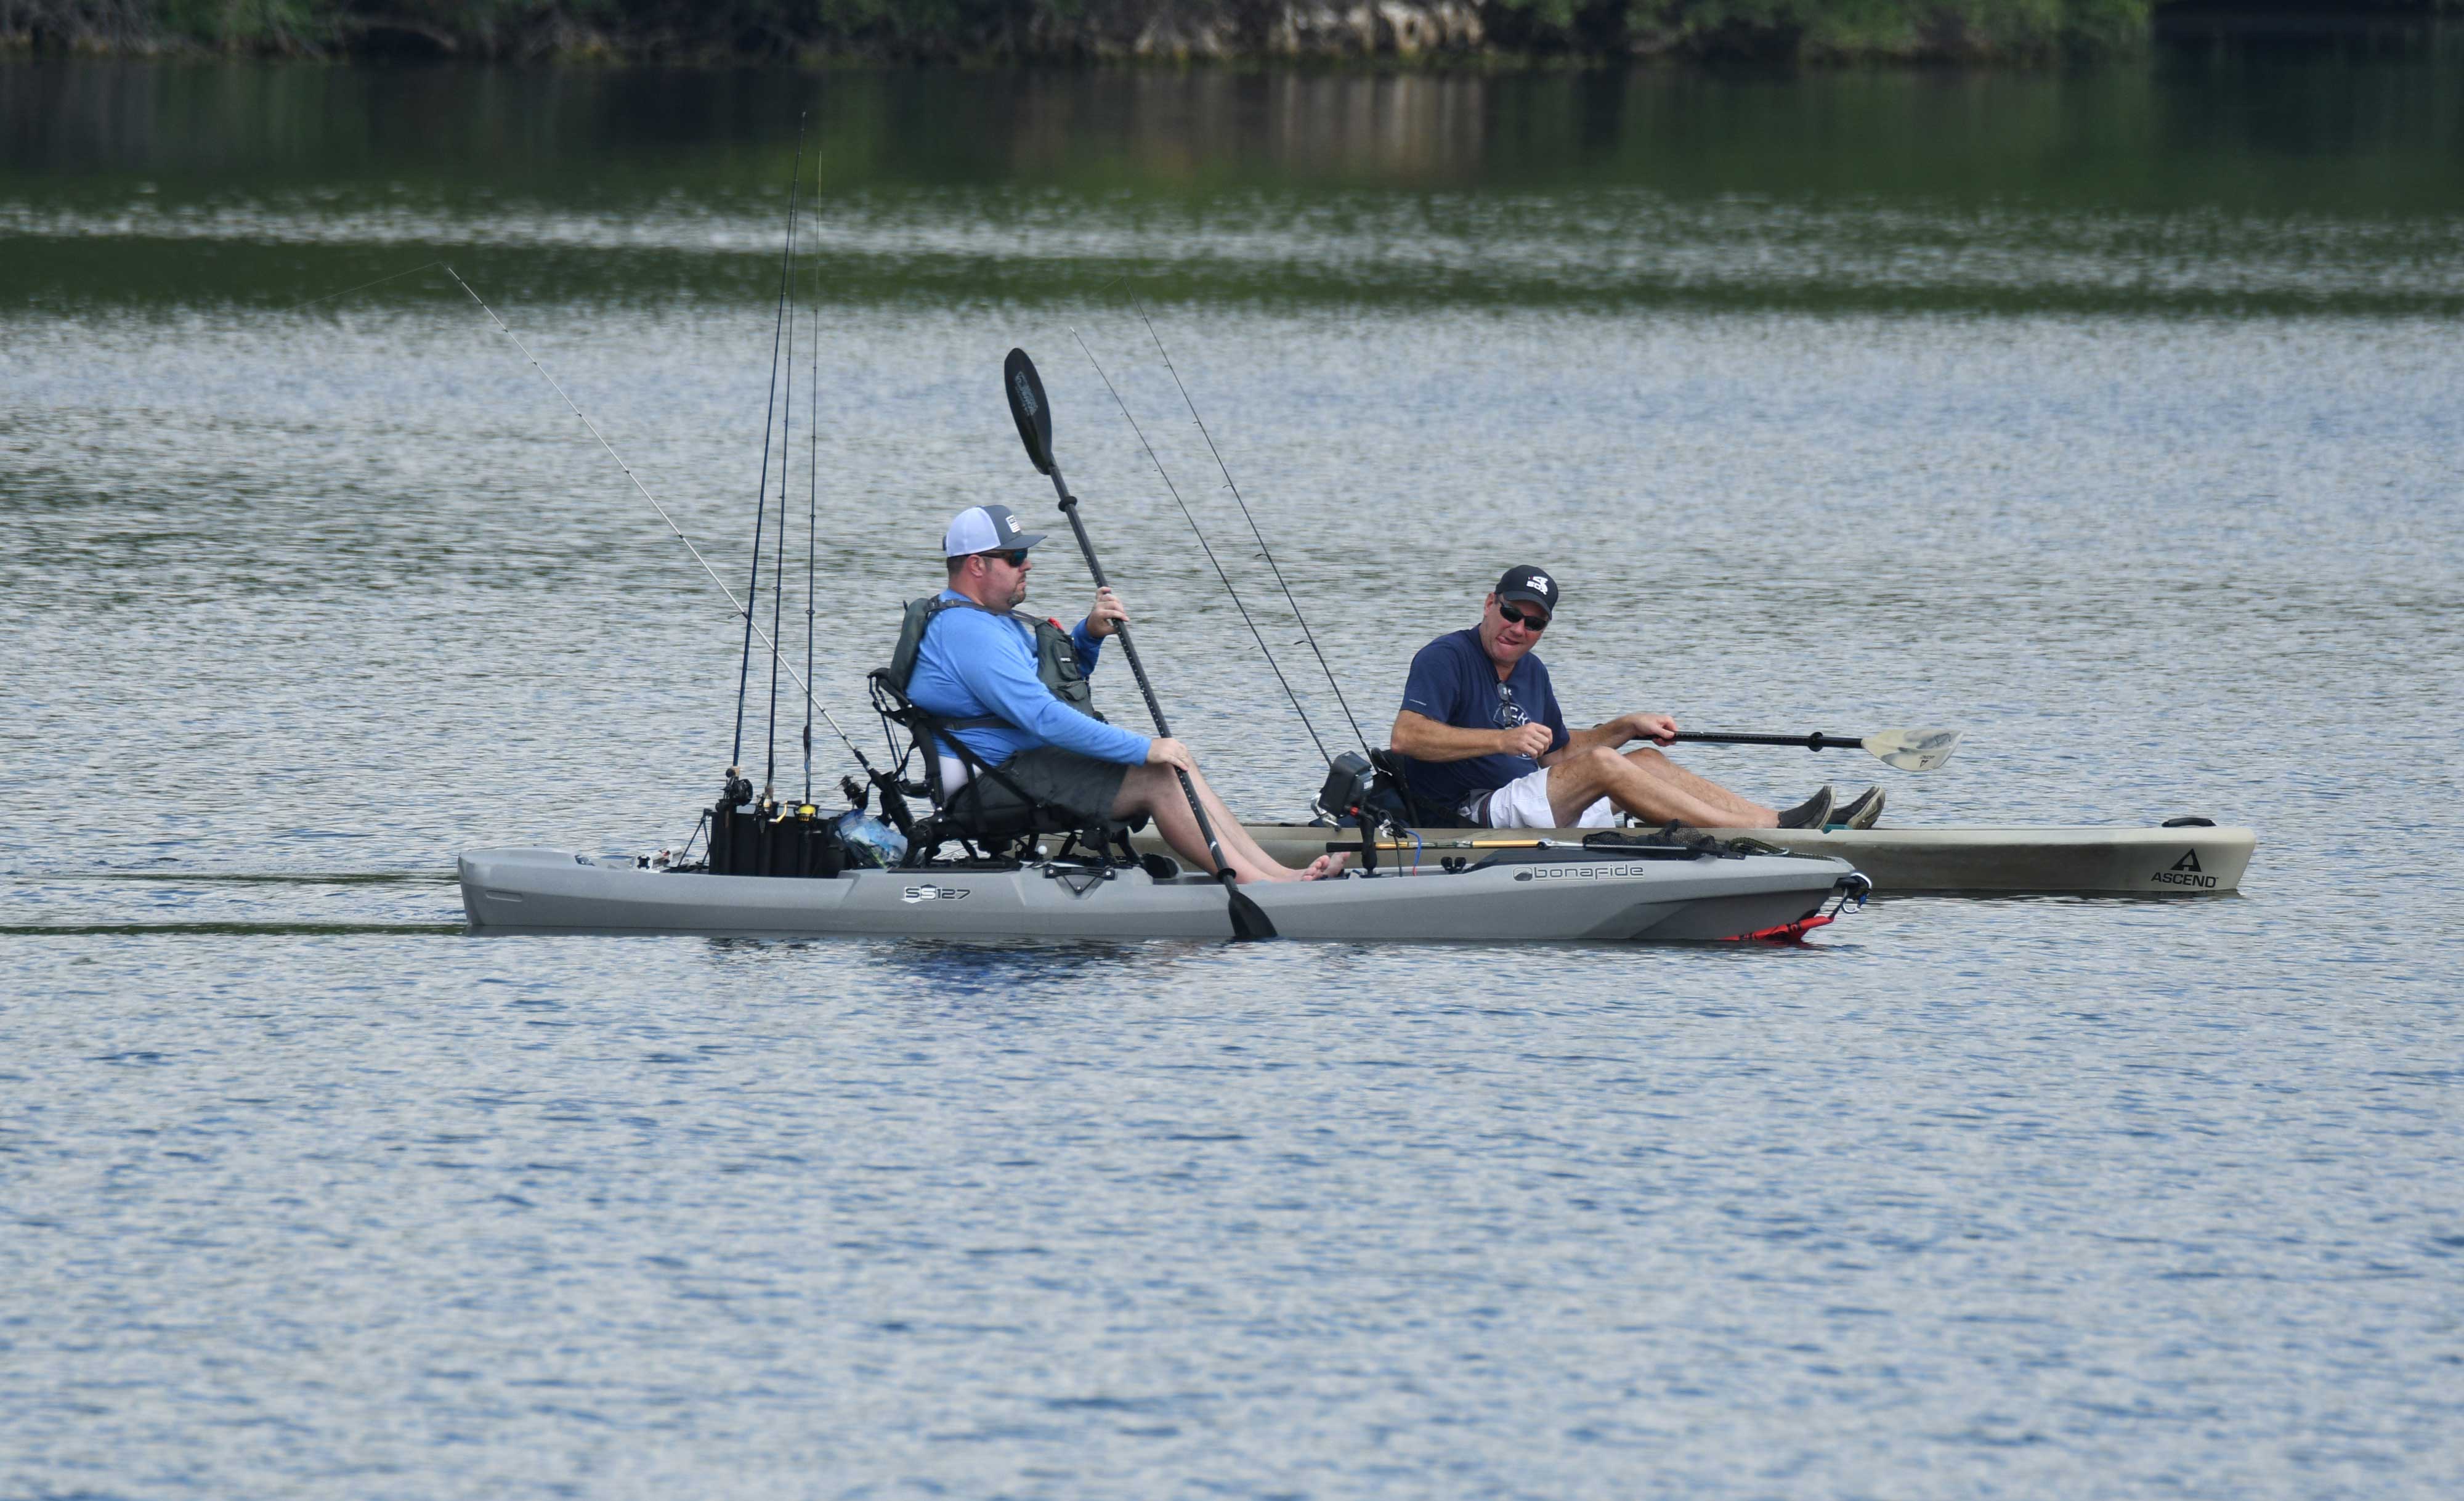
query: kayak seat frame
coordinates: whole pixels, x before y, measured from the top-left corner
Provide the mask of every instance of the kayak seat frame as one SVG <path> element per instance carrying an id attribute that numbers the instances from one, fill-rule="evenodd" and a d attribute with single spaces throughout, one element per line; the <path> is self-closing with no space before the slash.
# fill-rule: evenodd
<path id="1" fill-rule="evenodd" d="M 1400 833 L 1410 828 L 1445 827 L 1460 821 L 1457 809 L 1423 801 L 1414 793 L 1401 757 L 1389 746 L 1370 749 L 1366 758 L 1373 772 L 1361 811 L 1373 814 L 1377 825 Z M 1350 823 L 1354 820 L 1338 818 L 1338 822 Z"/>
<path id="2" fill-rule="evenodd" d="M 1022 860 L 1032 857 L 1040 837 L 1065 836 L 1055 859 L 1135 868 L 1140 862 L 1130 839 L 1147 821 L 1091 820 L 1077 811 L 1034 796 L 1000 768 L 990 764 L 966 745 L 940 717 L 917 706 L 892 682 L 890 669 L 877 669 L 868 675 L 871 698 L 898 758 L 891 772 L 906 792 L 930 799 L 934 815 L 916 821 L 903 865 L 912 868 L 935 862 L 941 845 L 955 840 L 975 860 Z M 945 747 L 968 769 L 969 784 L 998 784 L 1025 806 L 1022 812 L 985 817 L 975 800 L 944 788 L 937 745 Z M 920 760 L 920 780 L 912 779 L 908 763 Z M 898 731 L 905 731 L 906 745 L 898 747 Z"/>

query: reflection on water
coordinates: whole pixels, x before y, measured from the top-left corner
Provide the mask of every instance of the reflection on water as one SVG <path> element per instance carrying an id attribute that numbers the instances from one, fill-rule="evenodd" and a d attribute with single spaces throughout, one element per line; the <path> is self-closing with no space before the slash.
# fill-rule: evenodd
<path id="1" fill-rule="evenodd" d="M 952 1002 L 1014 994 L 1022 984 L 1056 985 L 1066 990 L 1075 982 L 1103 989 L 1127 982 L 1143 986 L 1169 984 L 1182 961 L 1214 952 L 1218 945 L 1176 942 L 1133 944 L 1010 941 L 997 944 L 941 940 L 908 940 L 884 945 L 874 951 L 872 960 L 884 970 L 883 980 Z"/>
<path id="2" fill-rule="evenodd" d="M 163 295 L 141 262 L 161 240 L 188 242 L 200 256 L 183 294 L 287 304 L 418 262 L 420 251 L 487 252 L 495 277 L 553 285 L 562 297 L 750 296 L 760 284 L 796 144 L 788 122 L 809 107 L 821 210 L 814 240 L 833 298 L 1075 299 L 1125 273 L 1168 292 L 1287 300 L 1699 302 L 1725 305 L 2231 307 L 2448 312 L 2464 293 L 2464 63 L 2408 62 L 2131 68 L 2064 76 L 1854 75 L 1785 82 L 1673 76 L 762 75 L 15 64 L 1 101 L 0 230 L 16 234 L 21 281 L 36 298 L 149 301 Z"/>
<path id="3" fill-rule="evenodd" d="M 942 73 L 760 73 L 55 63 L 5 65 L 0 127 L 8 170 L 68 190 L 145 187 L 173 200 L 290 185 L 329 199 L 363 193 L 628 204 L 780 190 L 803 114 L 823 189 L 996 184 L 1060 190 L 1075 196 L 1207 197 L 1230 188 L 1541 189 L 1617 184 L 1685 198 L 1749 193 L 1790 198 L 1860 196 L 2171 210 L 2196 206 L 2253 211 L 2453 212 L 2464 201 L 2456 156 L 2464 121 L 2453 81 L 2464 58 L 2432 56 L 2379 61 L 2230 59 L 2052 73 L 1864 72 L 1780 79 L 1677 74 Z"/>

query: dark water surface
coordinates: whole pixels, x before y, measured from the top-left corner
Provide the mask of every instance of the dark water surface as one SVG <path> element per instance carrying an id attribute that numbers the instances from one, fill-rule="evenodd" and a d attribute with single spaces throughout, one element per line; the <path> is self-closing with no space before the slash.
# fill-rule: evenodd
<path id="1" fill-rule="evenodd" d="M 0 1495 L 2446 1495 L 2464 1486 L 2464 1207 L 2454 904 L 2464 221 L 2464 79 L 2451 64 L 2316 61 L 1995 79 L 681 75 L 87 65 L 0 68 Z M 1050 515 L 995 389 L 1013 342 L 1040 357 L 1071 475 L 1184 733 L 1244 811 L 1298 812 L 1316 756 L 1070 331 L 1101 356 L 1278 644 L 1297 638 L 1125 293 L 1143 297 L 1374 736 L 1417 645 L 1463 622 L 1506 562 L 1551 565 L 1570 601 L 1545 650 L 1576 719 L 1660 706 L 1703 728 L 1966 727 L 1948 767 L 1889 781 L 1894 823 L 2142 823 L 2195 811 L 2262 830 L 2243 896 L 2208 902 L 1888 899 L 1796 951 L 1422 949 L 469 938 L 447 872 L 454 850 L 503 842 L 640 850 L 682 839 L 726 762 L 737 660 L 727 607 L 552 390 L 438 269 L 446 260 L 496 307 L 725 572 L 741 569 L 760 453 L 783 185 L 805 107 L 824 185 L 802 295 L 822 300 L 818 445 L 799 387 L 793 497 L 819 458 L 818 680 L 846 726 L 952 511 L 982 499 Z M 1689 763 L 1770 799 L 1889 773 L 1834 756 L 1703 750 Z M 1038 601 L 1074 609 L 1085 570 L 1057 551 L 1037 567 Z"/>

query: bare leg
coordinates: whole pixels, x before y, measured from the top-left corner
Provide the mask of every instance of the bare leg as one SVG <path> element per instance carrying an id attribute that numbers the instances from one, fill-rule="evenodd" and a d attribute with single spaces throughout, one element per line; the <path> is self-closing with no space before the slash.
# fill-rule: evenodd
<path id="1" fill-rule="evenodd" d="M 1112 809 L 1117 819 L 1142 812 L 1153 818 L 1163 840 L 1184 858 L 1210 873 L 1216 869 L 1173 767 L 1150 764 L 1130 768 Z M 1305 870 L 1295 870 L 1274 861 L 1258 846 L 1200 775 L 1193 774 L 1193 782 L 1224 857 L 1239 881 L 1293 881 L 1322 878 L 1339 872 L 1345 861 L 1342 856 L 1322 856 Z"/>
<path id="2" fill-rule="evenodd" d="M 1696 828 L 1768 828 L 1776 826 L 1776 814 L 1688 774 L 1661 775 L 1679 770 L 1655 752 L 1629 758 L 1601 745 L 1580 755 L 1565 759 L 1551 768 L 1548 788 L 1552 812 L 1561 827 L 1570 827 L 1587 806 L 1604 795 L 1630 814 L 1656 824 L 1672 820 Z M 1691 783 L 1720 795 L 1717 801 L 1695 791 Z"/>
<path id="3" fill-rule="evenodd" d="M 1647 774 L 1657 775 L 1704 803 L 1724 810 L 1730 817 L 1722 827 L 1772 827 L 1777 815 L 1774 809 L 1751 801 L 1696 774 L 1668 759 L 1657 748 L 1648 746 L 1625 753 L 1622 758 Z"/>

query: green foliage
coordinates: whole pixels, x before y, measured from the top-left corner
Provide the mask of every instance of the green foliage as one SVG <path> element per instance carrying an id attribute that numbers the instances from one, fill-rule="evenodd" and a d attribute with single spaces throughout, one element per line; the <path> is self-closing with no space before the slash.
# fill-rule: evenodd
<path id="1" fill-rule="evenodd" d="M 1640 43 L 1647 52 L 1715 48 L 1824 56 L 2027 55 L 2065 48 L 2113 48 L 2130 45 L 2145 33 L 2155 0 L 1490 0 L 1491 11 L 1512 13 L 1578 51 L 1611 37 Z"/>
<path id="2" fill-rule="evenodd" d="M 1571 29 L 1574 23 L 1577 8 L 1576 0 L 1493 0 L 1494 7 L 1501 10 L 1529 11 L 1533 20 L 1548 28 Z"/>
<path id="3" fill-rule="evenodd" d="M 1191 20 L 1211 13 L 1251 35 L 1280 0 L 0 0 L 0 38 L 102 48 L 168 45 L 229 51 L 345 52 L 423 37 L 437 50 L 464 55 L 533 55 L 572 48 L 647 56 L 784 55 L 816 52 L 899 58 L 1101 54 L 1167 8 Z M 1784 58 L 1999 58 L 2124 49 L 2143 41 L 2161 0 L 1479 0 L 1495 46 L 1611 58 L 1641 54 L 1744 54 Z M 2417 11 L 2453 13 L 2464 0 L 2411 0 Z"/>
<path id="4" fill-rule="evenodd" d="M 336 9 L 324 0 L 158 0 L 147 8 L 157 12 L 159 28 L 176 36 L 210 46 L 261 45 L 289 48 L 306 46 L 324 33 L 323 14 Z"/>

